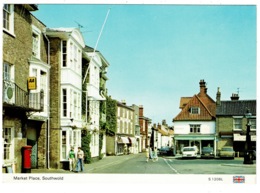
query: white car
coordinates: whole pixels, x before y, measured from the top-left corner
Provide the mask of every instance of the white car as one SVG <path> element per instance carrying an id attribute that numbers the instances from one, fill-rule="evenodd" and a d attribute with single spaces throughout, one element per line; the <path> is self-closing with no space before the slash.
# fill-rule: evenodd
<path id="1" fill-rule="evenodd" d="M 198 152 L 196 147 L 192 146 L 194 147 L 189 146 L 191 147 L 184 147 L 182 150 L 182 158 L 197 158 L 197 152 Z"/>

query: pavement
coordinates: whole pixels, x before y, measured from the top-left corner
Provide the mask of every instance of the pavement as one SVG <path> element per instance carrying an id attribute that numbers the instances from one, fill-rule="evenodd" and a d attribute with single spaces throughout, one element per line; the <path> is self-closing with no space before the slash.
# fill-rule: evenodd
<path id="1" fill-rule="evenodd" d="M 93 170 L 98 169 L 123 162 L 129 159 L 135 158 L 137 156 L 141 156 L 145 157 L 145 155 L 144 153 L 141 153 L 137 154 L 122 155 L 116 156 L 107 156 L 102 159 L 89 164 L 84 164 L 84 171 L 82 172 L 77 172 L 80 173 L 88 173 Z M 77 173 L 74 171 L 75 172 L 71 171 L 62 169 L 48 168 L 50 169 L 44 168 L 42 169 L 31 169 L 31 173 Z"/>
<path id="2" fill-rule="evenodd" d="M 145 153 L 140 153 L 138 154 L 121 155 L 117 156 L 107 156 L 102 159 L 89 164 L 84 164 L 84 171 L 78 173 L 90 173 L 92 170 L 104 168 L 109 166 L 123 162 L 129 159 L 135 158 L 137 156 L 145 157 Z M 47 169 L 48 168 L 45 168 L 41 169 L 31 169 L 31 173 L 75 173 L 68 170 L 51 168 Z M 234 159 L 238 160 L 241 160 L 241 165 L 240 163 L 236 164 L 235 163 L 225 164 L 221 164 L 224 166 L 243 167 L 256 167 L 256 163 L 254 160 L 254 164 L 243 164 L 243 158 L 241 157 L 237 158 Z M 179 155 L 175 155 L 177 156 L 168 156 L 162 158 L 169 159 L 179 159 L 182 157 Z"/>

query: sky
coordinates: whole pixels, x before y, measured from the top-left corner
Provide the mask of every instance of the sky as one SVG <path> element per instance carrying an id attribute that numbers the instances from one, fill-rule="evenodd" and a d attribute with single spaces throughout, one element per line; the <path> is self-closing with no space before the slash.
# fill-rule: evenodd
<path id="1" fill-rule="evenodd" d="M 221 100 L 230 100 L 231 93 L 239 93 L 240 100 L 256 99 L 256 23 L 256 5 L 206 5 L 138 4 L 38 4 L 39 10 L 32 13 L 49 28 L 66 27 L 80 27 L 86 45 L 97 48 L 110 64 L 107 75 L 109 79 L 107 83 L 108 94 L 117 101 L 125 100 L 128 105 L 144 105 L 144 116 L 152 119 L 152 123 L 161 123 L 164 118 L 168 125 L 172 126 L 172 119 L 180 112 L 179 105 L 181 97 L 191 97 L 199 93 L 199 83 L 203 78 L 207 84 L 208 94 L 215 101 L 217 89 L 220 86 Z M 99 33 L 101 35 L 98 42 Z"/>

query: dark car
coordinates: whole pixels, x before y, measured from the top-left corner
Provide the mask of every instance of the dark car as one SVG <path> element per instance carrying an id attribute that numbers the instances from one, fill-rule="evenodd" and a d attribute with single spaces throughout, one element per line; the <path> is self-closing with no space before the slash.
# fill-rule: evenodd
<path id="1" fill-rule="evenodd" d="M 158 154 L 161 155 L 173 156 L 174 155 L 174 151 L 172 147 L 166 146 L 162 146 L 164 147 L 158 148 Z"/>
<path id="2" fill-rule="evenodd" d="M 201 158 L 214 158 L 214 151 L 213 147 L 203 147 L 201 153 Z"/>

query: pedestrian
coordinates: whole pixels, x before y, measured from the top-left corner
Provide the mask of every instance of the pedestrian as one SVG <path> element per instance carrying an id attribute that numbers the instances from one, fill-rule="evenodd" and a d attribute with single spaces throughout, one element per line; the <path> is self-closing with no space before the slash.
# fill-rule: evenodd
<path id="1" fill-rule="evenodd" d="M 153 154 L 153 162 L 158 161 L 157 148 L 155 146 Z"/>
<path id="2" fill-rule="evenodd" d="M 149 149 L 150 159 L 153 159 L 153 151 L 151 146 Z"/>
<path id="3" fill-rule="evenodd" d="M 149 147 L 147 145 L 146 150 L 146 162 L 150 161 L 149 160 Z"/>
<path id="4" fill-rule="evenodd" d="M 69 152 L 69 167 L 70 171 L 73 171 L 75 166 L 75 154 L 74 149 L 72 146 Z"/>
<path id="5" fill-rule="evenodd" d="M 77 167 L 76 172 L 82 171 L 81 172 L 84 170 L 84 153 L 81 148 L 82 147 L 78 147 L 77 158 Z"/>

